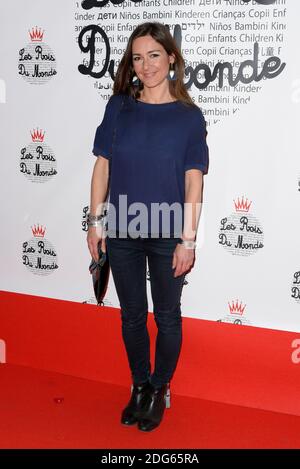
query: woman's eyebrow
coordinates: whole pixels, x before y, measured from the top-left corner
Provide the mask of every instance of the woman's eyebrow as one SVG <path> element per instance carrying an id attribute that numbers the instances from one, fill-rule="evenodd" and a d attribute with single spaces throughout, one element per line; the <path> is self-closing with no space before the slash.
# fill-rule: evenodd
<path id="1" fill-rule="evenodd" d="M 151 50 L 153 51 L 148 51 L 148 53 L 156 52 L 160 52 L 160 50 Z M 138 53 L 132 53 L 132 55 L 141 55 Z"/>

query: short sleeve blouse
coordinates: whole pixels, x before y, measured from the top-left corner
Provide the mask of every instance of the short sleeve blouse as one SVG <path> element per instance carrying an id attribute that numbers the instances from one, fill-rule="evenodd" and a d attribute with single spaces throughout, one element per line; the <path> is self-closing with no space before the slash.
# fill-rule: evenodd
<path id="1" fill-rule="evenodd" d="M 113 95 L 107 103 L 102 121 L 97 129 L 94 141 L 93 152 L 94 156 L 101 156 L 110 160 L 111 166 L 110 200 L 116 211 L 116 218 L 111 232 L 139 232 L 142 236 L 159 235 L 166 233 L 172 236 L 182 236 L 183 210 L 185 194 L 185 171 L 192 169 L 200 169 L 204 175 L 208 173 L 209 154 L 206 139 L 206 123 L 201 110 L 196 106 L 189 106 L 179 101 L 158 104 L 144 103 L 126 95 Z M 175 226 L 175 220 L 170 220 L 169 230 L 164 227 L 161 218 L 158 224 L 152 224 L 151 211 L 151 204 L 180 204 L 182 211 L 182 216 Z M 126 196 L 127 207 L 137 202 L 145 205 L 148 213 L 143 210 L 142 219 L 138 228 L 129 227 L 130 222 L 134 219 L 133 209 L 128 211 L 126 218 L 120 216 L 120 196 Z M 122 226 L 118 223 L 122 217 Z"/>

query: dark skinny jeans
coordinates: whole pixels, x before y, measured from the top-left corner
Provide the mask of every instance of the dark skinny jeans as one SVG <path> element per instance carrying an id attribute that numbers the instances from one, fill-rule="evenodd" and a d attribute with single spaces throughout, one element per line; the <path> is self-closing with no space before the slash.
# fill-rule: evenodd
<path id="1" fill-rule="evenodd" d="M 149 379 L 154 387 L 159 387 L 171 380 L 179 357 L 182 341 L 181 295 L 185 274 L 175 277 L 172 267 L 173 253 L 178 242 L 178 238 L 118 238 L 106 237 L 107 250 L 113 278 L 121 309 L 122 333 L 131 372 L 132 380 L 134 384 L 142 383 Z M 158 330 L 156 339 L 155 360 L 155 365 L 152 375 L 150 360 L 150 344 L 147 326 L 148 304 L 147 296 L 146 257 L 148 261 L 154 317 Z"/>

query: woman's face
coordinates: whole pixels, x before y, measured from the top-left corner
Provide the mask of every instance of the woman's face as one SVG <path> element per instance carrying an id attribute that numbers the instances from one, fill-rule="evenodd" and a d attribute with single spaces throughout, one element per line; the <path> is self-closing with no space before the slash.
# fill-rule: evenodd
<path id="1" fill-rule="evenodd" d="M 133 42 L 132 47 L 132 61 L 135 73 L 139 79 L 143 82 L 144 86 L 152 88 L 161 84 L 167 77 L 170 63 L 174 63 L 174 55 L 169 56 L 163 46 L 153 39 L 151 35 L 136 38 Z"/>

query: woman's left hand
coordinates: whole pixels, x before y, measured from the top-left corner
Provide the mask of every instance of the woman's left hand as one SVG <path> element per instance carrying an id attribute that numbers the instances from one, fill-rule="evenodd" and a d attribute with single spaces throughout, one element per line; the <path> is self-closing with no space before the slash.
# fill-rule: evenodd
<path id="1" fill-rule="evenodd" d="M 191 269 L 194 263 L 195 257 L 195 250 L 193 249 L 189 249 L 185 248 L 182 244 L 177 244 L 177 246 L 174 252 L 173 257 L 172 268 L 174 269 L 175 267 L 174 277 L 180 276 L 181 275 L 185 273 Z"/>

